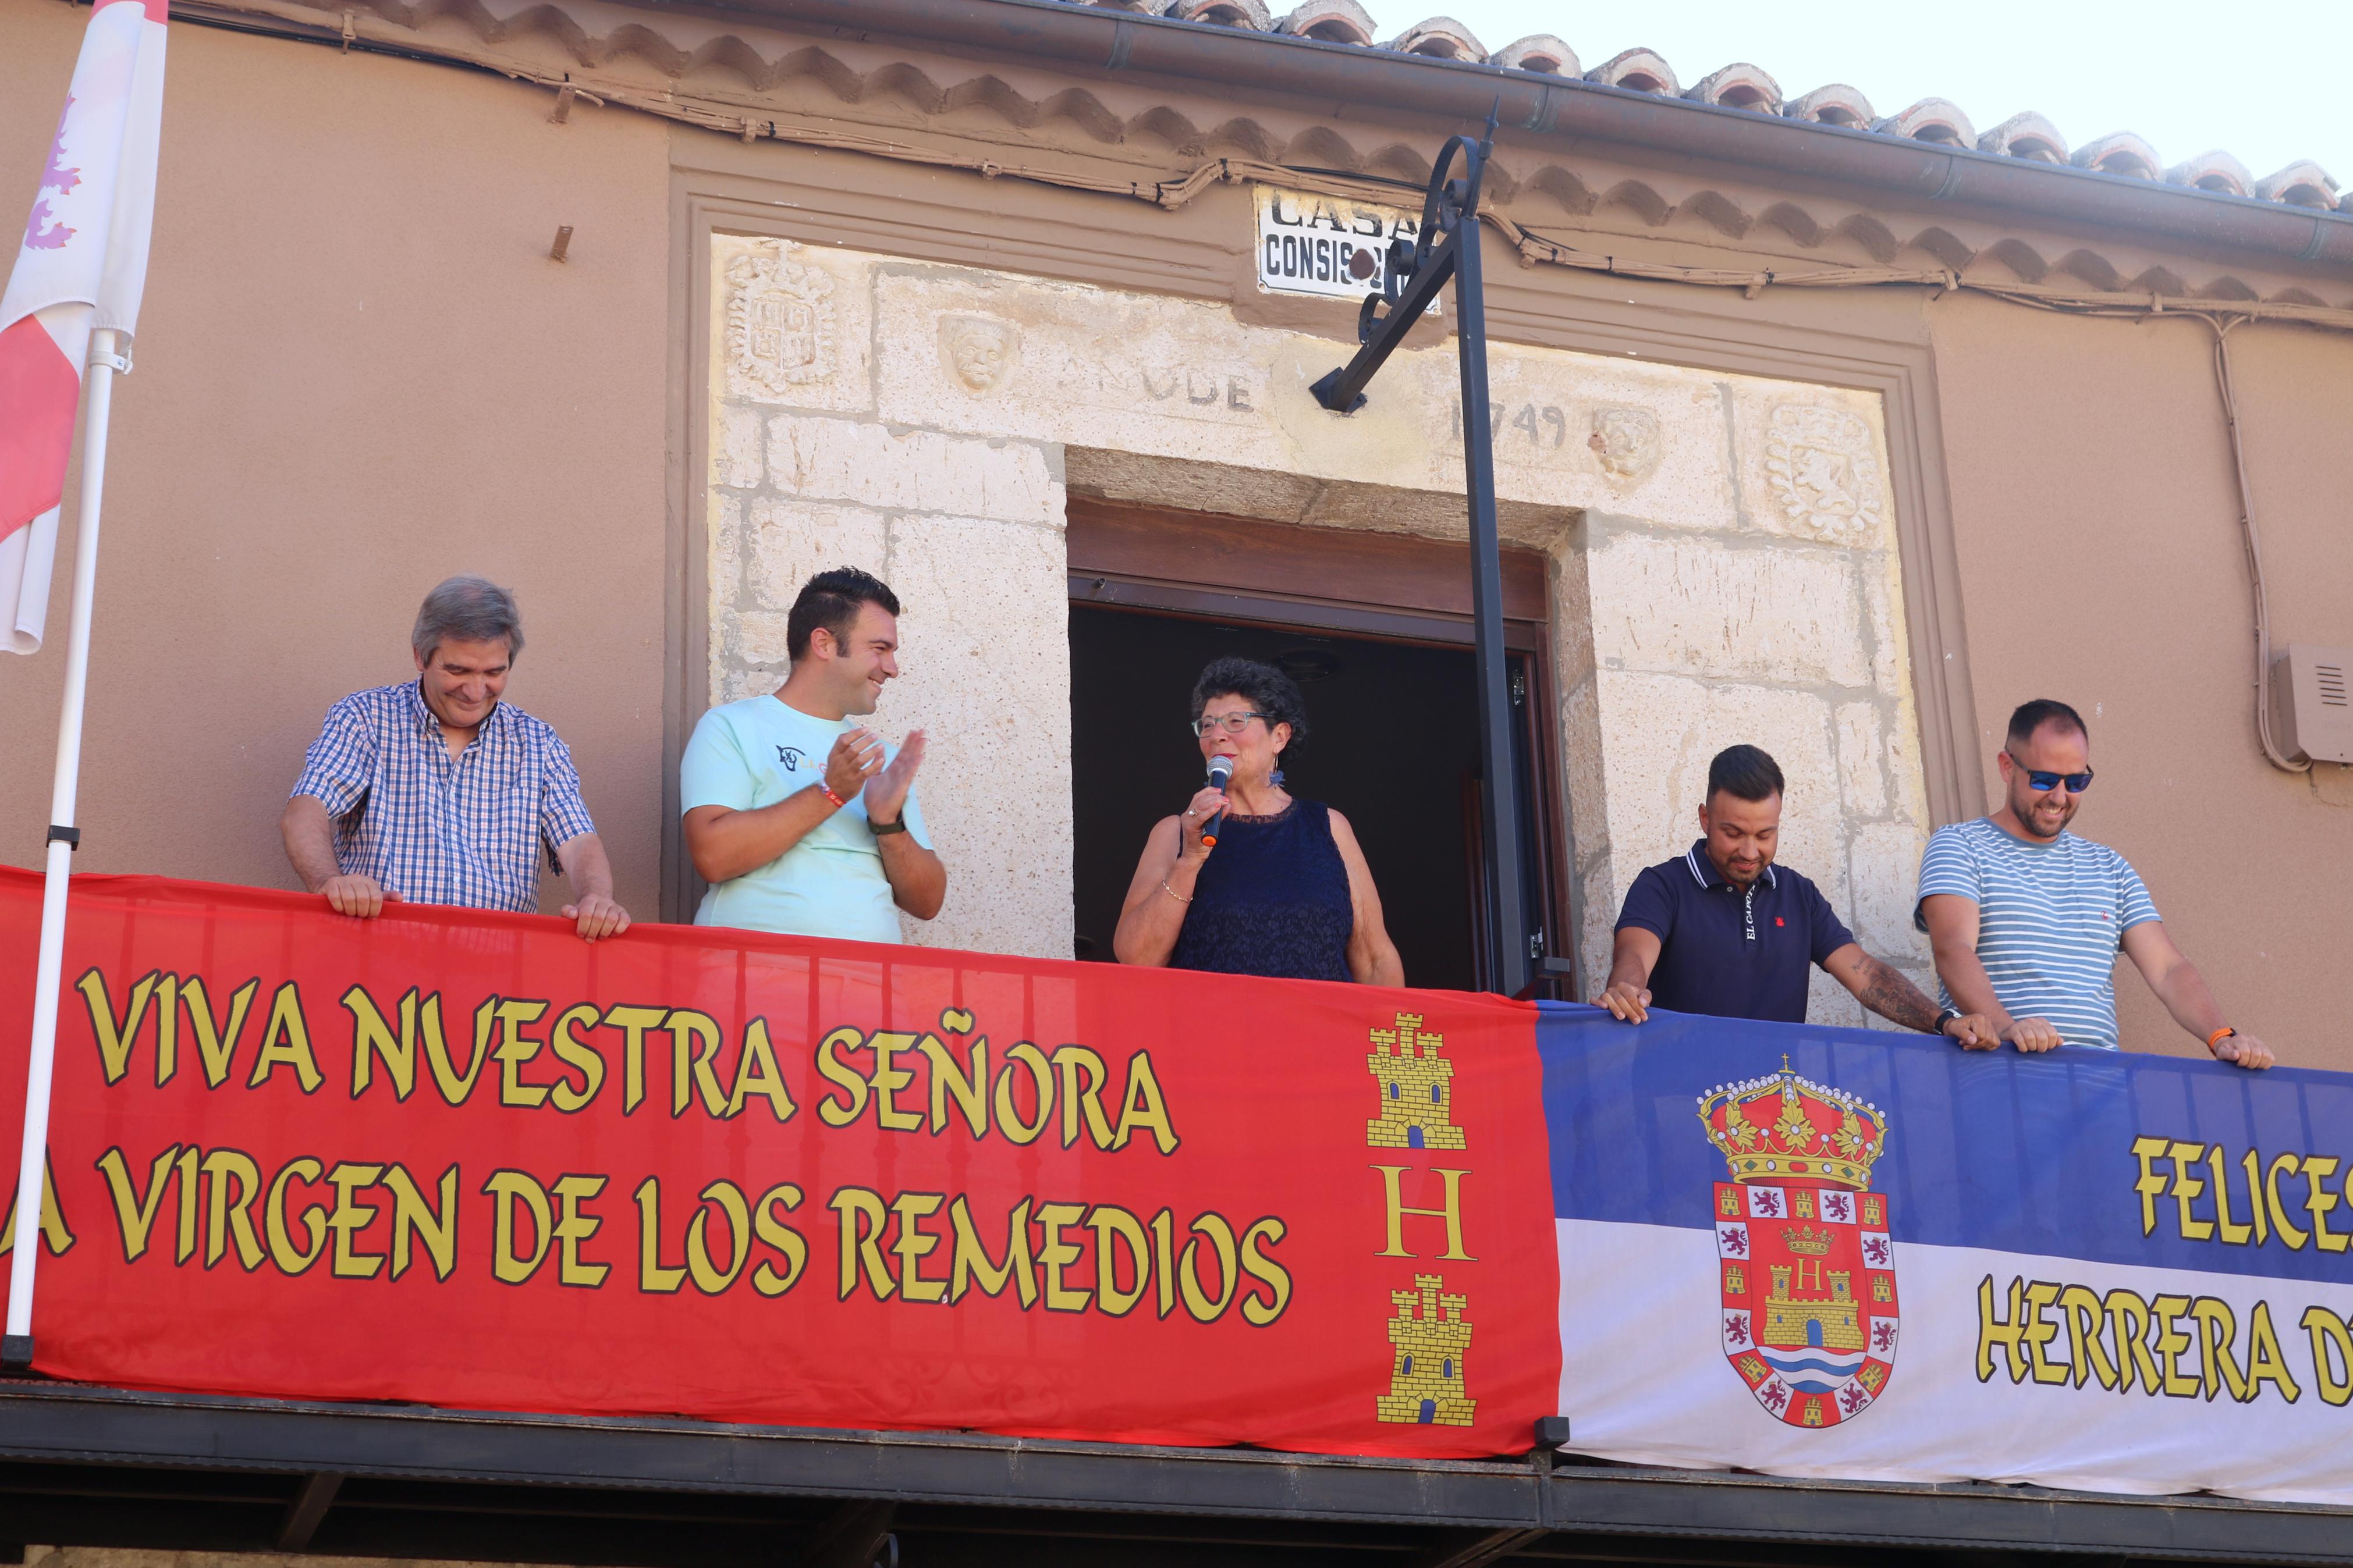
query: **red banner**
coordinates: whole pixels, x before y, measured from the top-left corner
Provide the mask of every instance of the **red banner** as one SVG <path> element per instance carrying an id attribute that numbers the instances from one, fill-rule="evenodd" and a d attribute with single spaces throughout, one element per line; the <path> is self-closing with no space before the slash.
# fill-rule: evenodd
<path id="1" fill-rule="evenodd" d="M 49 1149 L 54 1184 L 33 1314 L 37 1369 L 62 1379 L 209 1393 L 872 1428 L 963 1428 L 1040 1436 L 1444 1458 L 1523 1451 L 1557 1393 L 1556 1266 L 1533 1007 L 1478 995 L 1232 978 L 647 925 L 590 946 L 558 921 L 404 905 L 358 923 L 291 894 L 141 878 L 77 877 L 72 888 Z M 0 868 L 0 1138 L 13 1177 L 33 994 L 39 879 Z"/>

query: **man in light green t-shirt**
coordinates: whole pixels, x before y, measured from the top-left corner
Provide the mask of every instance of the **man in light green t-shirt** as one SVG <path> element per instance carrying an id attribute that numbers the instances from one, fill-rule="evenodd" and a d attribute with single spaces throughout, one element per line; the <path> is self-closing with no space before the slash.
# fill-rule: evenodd
<path id="1" fill-rule="evenodd" d="M 874 712 L 884 683 L 896 677 L 898 600 L 888 586 L 863 571 L 844 567 L 818 574 L 803 586 L 787 617 L 790 674 L 776 693 L 716 707 L 700 720 L 681 761 L 683 828 L 691 863 L 709 885 L 695 923 L 881 942 L 901 940 L 895 910 L 929 921 L 944 904 L 947 874 L 929 838 L 912 786 L 926 748 L 923 731 L 912 731 L 898 749 L 849 717 Z"/>

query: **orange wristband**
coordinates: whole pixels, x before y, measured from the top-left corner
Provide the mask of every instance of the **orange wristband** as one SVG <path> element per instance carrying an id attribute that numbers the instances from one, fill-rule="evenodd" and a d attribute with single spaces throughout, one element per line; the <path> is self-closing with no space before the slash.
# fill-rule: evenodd
<path id="1" fill-rule="evenodd" d="M 2206 1039 L 2207 1047 L 2211 1055 L 2219 1043 L 2223 1038 L 2235 1036 L 2236 1032 L 2234 1027 L 2225 1026 L 2211 1033 Z"/>
<path id="2" fill-rule="evenodd" d="M 838 809 L 846 806 L 846 800 L 835 793 L 828 784 L 820 782 L 818 787 L 827 799 Z"/>

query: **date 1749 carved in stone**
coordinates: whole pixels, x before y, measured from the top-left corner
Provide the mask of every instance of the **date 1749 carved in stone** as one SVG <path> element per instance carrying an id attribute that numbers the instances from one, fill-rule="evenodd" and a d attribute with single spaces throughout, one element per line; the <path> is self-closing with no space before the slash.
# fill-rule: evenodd
<path id="1" fill-rule="evenodd" d="M 733 259 L 727 266 L 726 358 L 731 392 L 736 395 L 773 401 L 789 401 L 793 386 L 825 381 L 835 370 L 836 331 L 832 279 L 825 272 L 794 260 L 795 244 L 779 239 Z"/>

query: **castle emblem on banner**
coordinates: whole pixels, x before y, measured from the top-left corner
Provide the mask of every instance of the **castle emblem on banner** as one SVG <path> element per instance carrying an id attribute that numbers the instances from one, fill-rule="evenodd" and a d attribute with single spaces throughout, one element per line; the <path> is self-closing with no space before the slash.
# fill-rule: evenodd
<path id="1" fill-rule="evenodd" d="M 1714 1089 L 1697 1102 L 1706 1136 L 1725 1158 L 1731 1180 L 1715 1184 L 1713 1217 L 1721 1287 L 1720 1337 L 1727 1362 L 1766 1412 L 1791 1426 L 1829 1427 L 1853 1419 L 1885 1394 L 1894 1368 L 1901 1325 L 1886 1196 L 1869 1190 L 1873 1165 L 1885 1152 L 1888 1132 L 1884 1115 L 1868 1102 L 1796 1075 L 1785 1056 L 1780 1072 Z"/>
<path id="2" fill-rule="evenodd" d="M 1388 1423 L 1467 1426 L 1473 1424 L 1477 1401 L 1466 1396 L 1463 1360 L 1473 1329 L 1463 1318 L 1467 1297 L 1444 1291 L 1442 1276 L 1416 1274 L 1413 1289 L 1390 1292 L 1394 1313 L 1388 1329 L 1392 1346 L 1392 1367 L 1389 1391 L 1377 1398 L 1377 1420 Z"/>
<path id="3" fill-rule="evenodd" d="M 1373 1049 L 1366 1060 L 1378 1088 L 1380 1114 L 1367 1122 L 1368 1147 L 1461 1151 L 1466 1147 L 1464 1131 L 1452 1121 L 1451 1086 L 1454 1066 L 1441 1056 L 1443 1036 L 1420 1030 L 1424 1016 L 1398 1013 L 1392 1027 L 1374 1027 L 1368 1032 Z"/>

